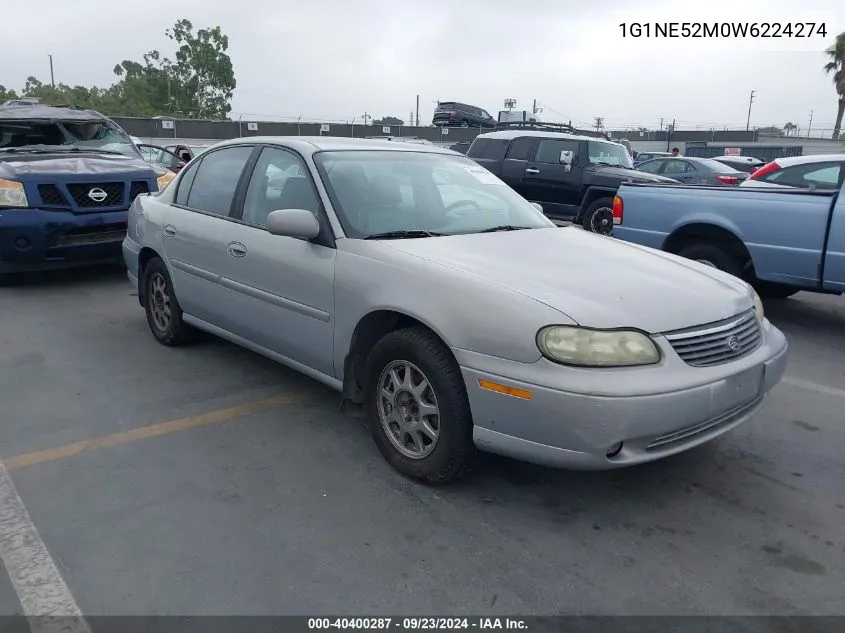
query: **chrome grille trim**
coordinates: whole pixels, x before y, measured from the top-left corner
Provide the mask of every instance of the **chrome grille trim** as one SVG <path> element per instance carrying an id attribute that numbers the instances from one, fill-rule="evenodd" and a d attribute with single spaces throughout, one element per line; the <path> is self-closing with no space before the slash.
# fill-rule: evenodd
<path id="1" fill-rule="evenodd" d="M 758 348 L 762 342 L 762 331 L 755 312 L 751 310 L 740 315 L 712 324 L 665 333 L 664 336 L 681 359 L 691 366 L 703 367 L 717 365 L 733 361 L 749 354 Z M 734 348 L 729 347 L 728 341 L 735 337 L 737 344 Z"/>

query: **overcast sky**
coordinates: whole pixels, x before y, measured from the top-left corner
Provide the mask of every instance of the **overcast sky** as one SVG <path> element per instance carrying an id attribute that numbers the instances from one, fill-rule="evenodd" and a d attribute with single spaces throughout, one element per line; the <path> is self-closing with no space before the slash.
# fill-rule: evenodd
<path id="1" fill-rule="evenodd" d="M 506 97 L 516 98 L 520 107 L 530 108 L 534 98 L 545 108 L 543 118 L 591 125 L 594 117 L 603 117 L 607 127 L 658 126 L 660 119 L 677 119 L 678 127 L 745 126 L 750 90 L 756 90 L 751 125 L 795 123 L 805 129 L 812 109 L 814 128 L 834 126 L 837 99 L 830 78 L 822 71 L 825 50 L 845 28 L 845 3 L 837 0 L 603 0 L 589 7 L 585 0 L 345 0 L 147 0 L 132 3 L 113 0 L 2 0 L 4 29 L 0 84 L 20 90 L 29 74 L 49 82 L 48 54 L 53 53 L 56 82 L 106 86 L 115 80 L 111 69 L 123 59 L 138 59 L 149 49 L 173 52 L 163 32 L 179 18 L 189 18 L 196 27 L 220 25 L 228 37 L 238 85 L 233 102 L 233 118 L 314 119 L 360 121 L 362 113 L 407 119 L 420 94 L 420 119 L 429 123 L 436 99 L 468 102 L 497 113 Z M 827 37 L 779 40 L 621 38 L 620 22 L 696 21 L 827 21 Z"/>

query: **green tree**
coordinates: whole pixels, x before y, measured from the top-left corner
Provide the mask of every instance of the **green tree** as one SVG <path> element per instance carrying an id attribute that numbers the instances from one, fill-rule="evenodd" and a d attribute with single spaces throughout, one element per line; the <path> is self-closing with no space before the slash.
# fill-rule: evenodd
<path id="1" fill-rule="evenodd" d="M 826 51 L 831 60 L 824 67 L 826 73 L 833 75 L 833 81 L 838 97 L 838 105 L 836 121 L 834 127 L 833 138 L 838 139 L 841 131 L 843 116 L 845 113 L 845 30 L 837 36 L 836 43 Z"/>
<path id="2" fill-rule="evenodd" d="M 375 120 L 372 123 L 372 125 L 381 126 L 402 126 L 405 124 L 404 121 L 396 117 L 390 116 L 386 116 L 381 119 Z"/>
<path id="3" fill-rule="evenodd" d="M 9 100 L 18 98 L 17 93 L 13 90 L 8 89 L 0 83 L 0 104 L 4 103 Z"/>

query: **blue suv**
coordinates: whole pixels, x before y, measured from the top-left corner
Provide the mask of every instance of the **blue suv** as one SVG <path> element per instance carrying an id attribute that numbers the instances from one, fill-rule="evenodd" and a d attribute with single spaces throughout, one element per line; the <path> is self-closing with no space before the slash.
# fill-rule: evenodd
<path id="1" fill-rule="evenodd" d="M 146 163 L 132 140 L 118 125 L 100 113 L 89 110 L 17 102 L 0 106 L 0 283 L 17 273 L 69 267 L 84 264 L 122 261 L 121 245 L 127 227 L 127 210 L 137 195 L 158 192 L 173 179 L 174 173 Z"/>

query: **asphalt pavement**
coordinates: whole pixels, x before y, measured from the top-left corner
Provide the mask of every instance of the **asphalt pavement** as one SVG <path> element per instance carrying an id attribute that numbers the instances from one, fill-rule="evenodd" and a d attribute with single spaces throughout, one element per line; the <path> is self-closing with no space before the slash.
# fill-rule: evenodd
<path id="1" fill-rule="evenodd" d="M 606 473 L 576 473 L 546 469 L 489 456 L 471 478 L 445 488 L 428 488 L 405 480 L 386 465 L 360 421 L 341 416 L 336 393 L 262 357 L 211 337 L 187 348 L 169 349 L 154 342 L 132 289 L 119 269 L 52 273 L 0 291 L 0 456 L 34 527 L 77 604 L 85 614 L 695 614 L 845 614 L 845 362 L 845 298 L 804 294 L 767 305 L 767 315 L 790 337 L 791 357 L 787 374 L 755 420 L 705 447 L 650 465 Z M 0 574 L 0 614 L 21 612 L 8 577 L 18 578 L 18 595 L 30 589 L 20 578 L 27 559 L 12 554 Z M 18 543 L 6 533 L 5 555 Z"/>

